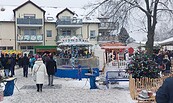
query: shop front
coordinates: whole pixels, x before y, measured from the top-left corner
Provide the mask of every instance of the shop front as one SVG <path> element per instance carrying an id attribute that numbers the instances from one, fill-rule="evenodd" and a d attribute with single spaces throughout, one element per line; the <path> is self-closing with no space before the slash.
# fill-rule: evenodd
<path id="1" fill-rule="evenodd" d="M 34 49 L 35 53 L 39 54 L 50 53 L 56 54 L 57 52 L 57 46 L 34 46 Z"/>

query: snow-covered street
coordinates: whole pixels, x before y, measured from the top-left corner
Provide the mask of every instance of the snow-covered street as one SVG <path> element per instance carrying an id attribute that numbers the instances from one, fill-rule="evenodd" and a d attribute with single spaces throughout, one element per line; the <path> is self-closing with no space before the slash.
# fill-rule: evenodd
<path id="1" fill-rule="evenodd" d="M 54 85 L 56 86 L 51 87 L 47 86 L 47 78 L 43 87 L 43 92 L 37 92 L 35 83 L 32 78 L 31 73 L 28 78 L 23 77 L 22 70 L 22 68 L 15 70 L 17 79 L 16 85 L 19 89 L 21 91 L 18 91 L 15 87 L 14 92 L 14 94 L 12 96 L 4 97 L 4 101 L 3 99 L 2 103 L 132 103 L 136 102 L 132 100 L 128 89 L 128 82 L 113 85 L 112 84 L 110 89 L 106 89 L 106 86 L 104 85 L 98 85 L 100 89 L 96 89 L 90 90 L 89 80 L 85 79 L 82 79 L 82 81 L 77 80 L 73 79 L 65 78 L 55 78 L 54 81 Z"/>

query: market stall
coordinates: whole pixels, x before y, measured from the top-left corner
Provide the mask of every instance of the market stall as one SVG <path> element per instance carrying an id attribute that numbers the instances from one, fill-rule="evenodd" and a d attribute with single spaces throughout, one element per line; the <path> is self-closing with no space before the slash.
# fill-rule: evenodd
<path id="1" fill-rule="evenodd" d="M 57 63 L 58 67 L 56 75 L 57 77 L 68 78 L 74 78 L 78 79 L 85 78 L 89 78 L 89 76 L 85 75 L 85 74 L 90 72 L 91 70 L 95 72 L 97 74 L 94 76 L 99 76 L 98 62 L 98 58 L 92 55 L 92 52 L 90 48 L 91 48 L 92 44 L 87 41 L 87 40 L 80 38 L 73 36 L 75 37 L 69 38 L 64 38 L 60 44 L 58 44 L 58 48 L 60 48 L 62 50 L 57 57 Z"/>
<path id="2" fill-rule="evenodd" d="M 110 61 L 117 60 L 124 60 L 124 53 L 127 52 L 129 47 L 122 43 L 118 42 L 107 42 L 109 43 L 105 43 L 101 44 L 101 48 L 104 49 L 105 49 L 106 61 L 106 63 L 109 63 Z"/>

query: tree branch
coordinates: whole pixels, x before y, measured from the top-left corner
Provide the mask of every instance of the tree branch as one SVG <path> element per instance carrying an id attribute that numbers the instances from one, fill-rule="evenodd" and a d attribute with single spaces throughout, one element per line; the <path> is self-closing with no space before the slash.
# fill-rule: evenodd
<path id="1" fill-rule="evenodd" d="M 133 6 L 138 8 L 147 15 L 151 16 L 152 17 L 153 17 L 150 13 L 137 4 L 135 4 L 126 0 L 123 0 Z"/>
<path id="2" fill-rule="evenodd" d="M 168 11 L 172 13 L 173 15 L 173 10 L 169 9 L 157 9 L 157 11 Z"/>
<path id="3" fill-rule="evenodd" d="M 110 0 L 105 0 L 102 2 L 91 11 L 85 16 L 87 17 L 89 15 L 99 7 L 106 2 Z"/>

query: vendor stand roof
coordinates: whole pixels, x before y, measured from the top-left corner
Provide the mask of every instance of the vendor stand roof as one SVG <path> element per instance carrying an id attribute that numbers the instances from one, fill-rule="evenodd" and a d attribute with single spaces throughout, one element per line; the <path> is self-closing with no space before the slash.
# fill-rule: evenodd
<path id="1" fill-rule="evenodd" d="M 122 43 L 118 42 L 107 42 L 109 43 L 105 43 L 101 44 L 101 49 L 128 49 L 129 47 Z"/>

